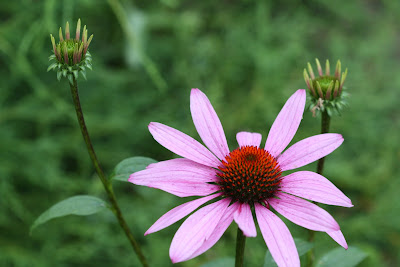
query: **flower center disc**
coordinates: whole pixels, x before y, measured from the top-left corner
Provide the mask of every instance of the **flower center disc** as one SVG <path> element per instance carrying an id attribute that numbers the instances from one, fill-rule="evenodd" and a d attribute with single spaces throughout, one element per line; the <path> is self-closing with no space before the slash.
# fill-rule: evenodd
<path id="1" fill-rule="evenodd" d="M 217 175 L 220 179 L 218 183 L 225 196 L 232 198 L 233 201 L 238 201 L 242 203 L 248 203 L 261 202 L 266 199 L 272 197 L 279 187 L 280 181 L 281 170 L 275 158 L 270 153 L 263 149 L 253 146 L 244 146 L 230 152 L 226 157 L 218 168 L 220 171 Z"/>

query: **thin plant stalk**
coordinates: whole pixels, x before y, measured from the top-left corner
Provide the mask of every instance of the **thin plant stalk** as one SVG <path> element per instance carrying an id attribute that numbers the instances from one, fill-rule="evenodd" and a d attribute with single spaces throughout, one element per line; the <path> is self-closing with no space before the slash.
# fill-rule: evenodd
<path id="1" fill-rule="evenodd" d="M 330 117 L 326 111 L 324 111 L 323 113 L 322 111 L 321 124 L 321 134 L 327 133 L 329 132 L 330 122 Z M 322 175 L 324 166 L 325 158 L 327 157 L 322 157 L 324 158 L 319 159 L 317 167 L 317 173 L 321 175 Z"/>
<path id="2" fill-rule="evenodd" d="M 125 234 L 129 240 L 134 251 L 137 255 L 143 267 L 148 267 L 147 261 L 143 254 L 139 245 L 133 236 L 123 216 L 118 204 L 113 190 L 111 181 L 107 179 L 102 169 L 98 160 L 90 139 L 89 133 L 86 126 L 83 113 L 80 102 L 78 90 L 77 82 L 75 78 L 73 78 L 73 84 L 70 83 L 70 87 L 73 100 L 78 120 L 84 140 L 86 144 L 88 152 L 97 173 L 103 185 L 109 200 L 111 204 L 112 209 L 111 209 L 118 221 Z"/>
<path id="3" fill-rule="evenodd" d="M 324 111 L 321 115 L 321 134 L 327 133 L 329 132 L 330 124 L 330 117 L 327 112 L 328 111 Z M 307 262 L 308 262 L 307 266 L 312 267 L 314 263 L 315 258 L 314 251 L 312 248 L 307 254 Z M 324 166 L 325 160 L 326 157 L 324 157 L 318 160 L 317 169 L 317 173 L 321 175 L 322 175 Z M 308 239 L 309 243 L 314 241 L 315 232 L 311 230 L 308 230 Z M 316 204 L 315 202 L 312 203 Z"/>
<path id="4" fill-rule="evenodd" d="M 237 233 L 236 248 L 235 267 L 243 267 L 244 255 L 245 244 L 246 238 L 240 228 L 238 228 Z"/>

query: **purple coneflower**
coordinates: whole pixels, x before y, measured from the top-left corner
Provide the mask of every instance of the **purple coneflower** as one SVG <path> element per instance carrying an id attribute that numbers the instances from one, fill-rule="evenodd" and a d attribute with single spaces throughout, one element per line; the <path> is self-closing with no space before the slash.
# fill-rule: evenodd
<path id="1" fill-rule="evenodd" d="M 344 138 L 339 134 L 322 134 L 310 137 L 296 143 L 284 151 L 286 147 L 291 141 L 297 130 L 303 115 L 306 96 L 305 90 L 300 89 L 291 96 L 282 109 L 271 128 L 264 148 L 260 147 L 262 137 L 260 133 L 240 132 L 236 135 L 239 147 L 233 151 L 229 150 L 223 128 L 217 115 L 206 95 L 198 89 L 192 89 L 190 101 L 191 114 L 197 131 L 207 148 L 191 137 L 177 130 L 162 124 L 154 122 L 149 124 L 149 129 L 155 140 L 171 151 L 183 157 L 149 165 L 146 170 L 132 174 L 128 180 L 132 183 L 160 189 L 180 197 L 201 196 L 201 198 L 185 203 L 167 212 L 148 229 L 145 235 L 161 230 L 180 220 L 210 200 L 215 201 L 199 209 L 186 219 L 176 233 L 170 246 L 170 256 L 173 263 L 189 260 L 205 252 L 217 242 L 234 219 L 246 237 L 255 237 L 257 232 L 252 212 L 253 207 L 264 240 L 278 266 L 300 266 L 299 256 L 291 233 L 281 219 L 271 211 L 271 207 L 292 222 L 308 229 L 325 232 L 347 250 L 346 242 L 338 224 L 329 213 L 306 199 L 326 204 L 348 207 L 353 207 L 351 200 L 329 181 L 321 175 L 307 171 L 300 171 L 282 177 L 282 172 L 304 166 L 329 154 L 342 144 Z"/>

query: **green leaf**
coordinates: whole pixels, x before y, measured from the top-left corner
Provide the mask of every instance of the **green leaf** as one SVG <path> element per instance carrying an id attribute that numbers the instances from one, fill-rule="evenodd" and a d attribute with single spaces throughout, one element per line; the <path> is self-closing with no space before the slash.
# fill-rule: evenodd
<path id="1" fill-rule="evenodd" d="M 347 251 L 341 247 L 339 247 L 332 250 L 326 254 L 317 262 L 316 267 L 351 267 L 356 266 L 363 260 L 368 256 L 360 249 L 356 247 L 349 247 Z"/>
<path id="2" fill-rule="evenodd" d="M 105 202 L 99 198 L 87 195 L 80 195 L 68 198 L 54 205 L 47 210 L 38 217 L 32 225 L 30 231 L 31 232 L 38 226 L 52 219 L 68 215 L 78 215 L 82 216 L 89 215 L 99 212 L 107 208 L 107 206 Z"/>
<path id="3" fill-rule="evenodd" d="M 47 72 L 55 68 L 56 66 L 57 68 L 58 63 L 56 62 L 54 63 L 53 63 L 48 67 Z"/>
<path id="4" fill-rule="evenodd" d="M 299 257 L 305 254 L 311 249 L 314 247 L 313 243 L 308 242 L 304 240 L 295 238 L 294 240 L 298 251 Z M 269 267 L 273 266 L 273 267 L 277 266 L 277 265 L 272 257 L 269 250 L 266 253 L 264 261 L 264 267 Z"/>
<path id="5" fill-rule="evenodd" d="M 70 83 L 71 85 L 75 84 L 73 82 L 73 75 L 72 74 L 68 74 L 67 76 Z"/>
<path id="6" fill-rule="evenodd" d="M 80 72 L 84 79 L 87 80 L 86 76 L 86 72 L 87 71 L 83 70 Z"/>
<path id="7" fill-rule="evenodd" d="M 60 81 L 61 80 L 62 72 L 59 70 L 57 73 L 57 80 Z"/>
<path id="8" fill-rule="evenodd" d="M 112 175 L 111 175 L 110 179 L 114 179 L 127 182 L 130 175 L 135 172 L 143 170 L 150 164 L 158 162 L 156 160 L 146 157 L 132 157 L 130 158 L 124 159 L 124 160 L 117 164 Z"/>
<path id="9" fill-rule="evenodd" d="M 235 265 L 235 261 L 234 258 L 228 257 L 226 258 L 221 258 L 207 263 L 200 266 L 201 267 L 233 267 Z"/>

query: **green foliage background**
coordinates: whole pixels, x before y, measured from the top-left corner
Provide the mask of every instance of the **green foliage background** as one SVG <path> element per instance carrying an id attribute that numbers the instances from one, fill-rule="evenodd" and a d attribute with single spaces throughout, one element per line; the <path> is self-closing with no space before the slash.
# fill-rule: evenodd
<path id="1" fill-rule="evenodd" d="M 349 71 L 346 85 L 351 96 L 350 107 L 339 117 L 332 119 L 331 131 L 343 134 L 346 142 L 327 159 L 325 175 L 353 200 L 353 209 L 323 205 L 338 221 L 349 244 L 361 248 L 369 255 L 361 266 L 400 266 L 400 256 L 399 141 L 400 125 L 400 2 L 395 0 L 318 1 L 314 0 L 252 1 L 248 0 L 202 1 L 162 0 L 158 1 L 34 0 L 0 1 L 0 266 L 138 266 L 138 262 L 112 214 L 105 212 L 85 217 L 71 216 L 54 220 L 36 229 L 30 237 L 28 228 L 44 210 L 59 201 L 76 194 L 91 194 L 105 199 L 102 186 L 95 175 L 81 136 L 75 116 L 67 81 L 57 82 L 55 73 L 46 73 L 51 47 L 49 33 L 57 36 L 58 28 L 68 20 L 74 29 L 77 19 L 81 18 L 95 38 L 90 46 L 94 71 L 88 73 L 88 80 L 79 82 L 82 105 L 95 148 L 105 170 L 109 175 L 117 163 L 130 156 L 148 156 L 161 161 L 175 156 L 153 140 L 147 129 L 149 121 L 163 122 L 199 139 L 192 122 L 189 110 L 189 88 L 198 87 L 207 94 L 220 117 L 231 148 L 236 146 L 235 135 L 240 129 L 263 133 L 264 138 L 283 104 L 296 89 L 305 87 L 302 72 L 308 61 L 329 59 L 333 64 L 338 58 Z M 185 200 L 160 191 L 115 181 L 115 192 L 130 225 L 152 266 L 169 266 L 168 248 L 179 223 L 144 238 L 143 233 L 159 216 Z M 216 259 L 234 255 L 235 226 L 233 224 L 217 245 L 200 257 L 175 266 L 197 266 Z M 259 232 L 258 237 L 247 240 L 246 255 L 247 266 L 262 266 L 266 247 Z M 319 121 L 306 112 L 294 142 L 319 132 Z M 316 233 L 316 257 L 337 246 L 326 234 Z M 307 234 L 304 229 L 286 221 L 294 236 L 306 238 Z M 311 164 L 304 169 L 315 170 L 316 164 Z"/>

